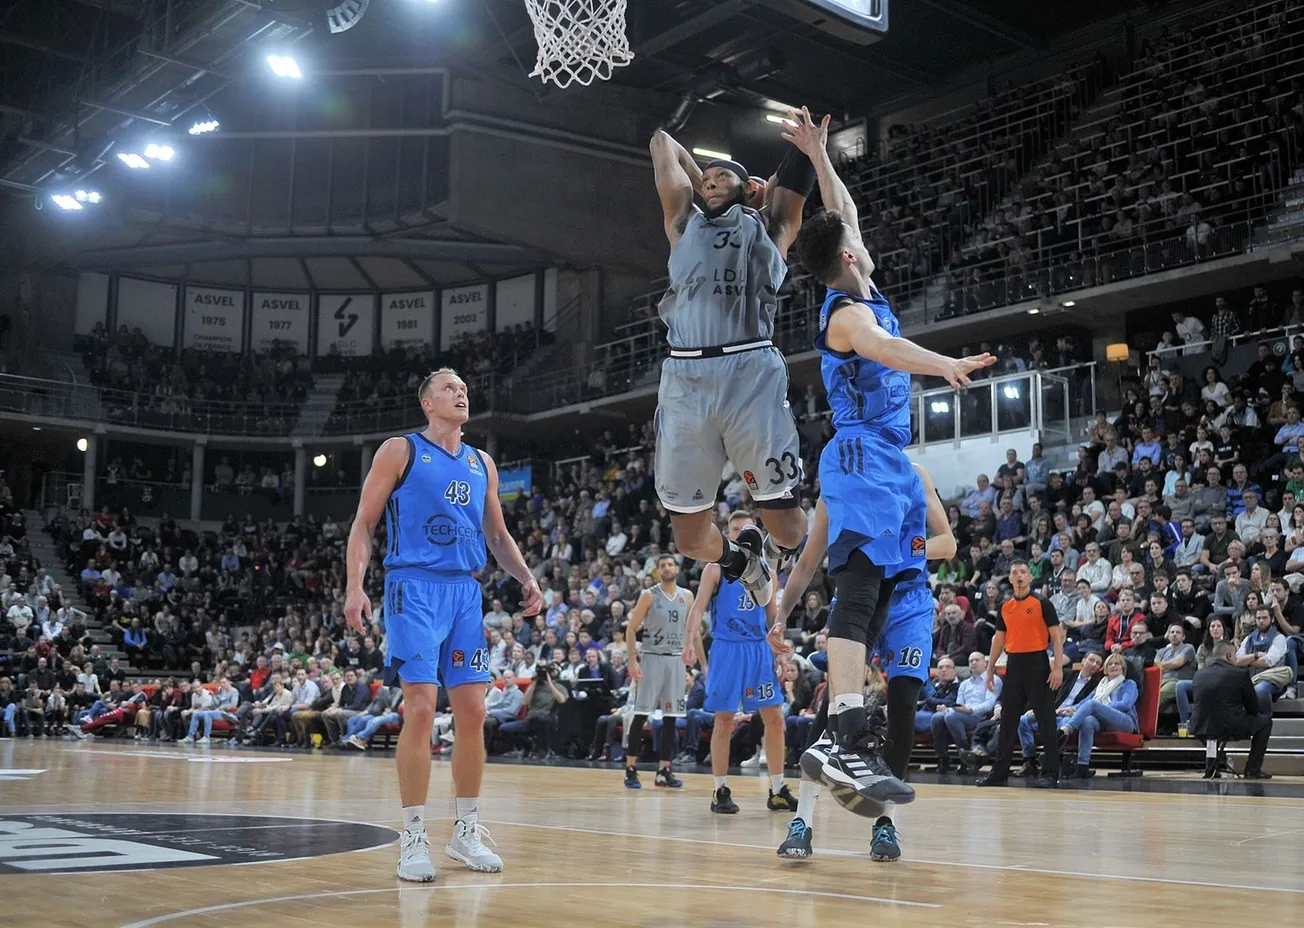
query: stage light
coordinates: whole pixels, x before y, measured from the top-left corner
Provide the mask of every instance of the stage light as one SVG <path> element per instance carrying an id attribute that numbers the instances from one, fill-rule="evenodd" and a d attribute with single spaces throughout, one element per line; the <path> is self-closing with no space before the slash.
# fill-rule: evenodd
<path id="1" fill-rule="evenodd" d="M 151 165 L 140 154 L 133 152 L 120 152 L 117 156 L 120 161 L 127 167 L 134 170 L 139 170 L 148 169 Z"/>
<path id="2" fill-rule="evenodd" d="M 84 437 L 77 439 L 76 445 L 78 452 L 86 452 L 89 446 L 88 440 Z"/>
<path id="3" fill-rule="evenodd" d="M 713 160 L 732 160 L 731 154 L 704 148 L 696 147 L 692 149 L 692 153 L 698 157 Z"/>
<path id="4" fill-rule="evenodd" d="M 314 466 L 318 468 L 324 467 L 327 463 L 328 459 L 325 454 L 317 454 L 313 459 Z"/>
<path id="5" fill-rule="evenodd" d="M 175 155 L 175 149 L 169 145 L 161 145 L 154 143 L 149 143 L 144 150 L 144 157 L 151 160 L 156 161 L 168 162 L 172 160 Z"/>
<path id="6" fill-rule="evenodd" d="M 279 77 L 299 80 L 303 78 L 303 73 L 294 57 L 277 55 L 268 55 L 266 59 L 268 65 L 274 74 Z"/>
<path id="7" fill-rule="evenodd" d="M 220 128 L 220 122 L 214 118 L 207 119 L 198 121 L 192 125 L 188 131 L 191 136 L 197 136 L 213 132 Z"/>

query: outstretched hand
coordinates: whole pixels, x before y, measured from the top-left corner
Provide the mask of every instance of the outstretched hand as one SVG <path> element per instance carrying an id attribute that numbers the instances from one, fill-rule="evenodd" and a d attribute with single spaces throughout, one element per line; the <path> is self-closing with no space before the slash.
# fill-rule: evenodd
<path id="1" fill-rule="evenodd" d="M 970 375 L 976 371 L 987 368 L 996 363 L 996 357 L 989 353 L 985 353 L 952 360 L 950 366 L 944 376 L 947 381 L 954 390 L 970 385 Z"/>
<path id="2" fill-rule="evenodd" d="M 777 656 L 788 655 L 793 652 L 793 644 L 784 637 L 785 628 L 783 623 L 777 621 L 769 630 L 767 634 L 767 643 L 772 651 Z"/>
<path id="3" fill-rule="evenodd" d="M 785 131 L 781 133 L 782 138 L 790 142 L 813 160 L 826 150 L 828 139 L 828 130 L 831 120 L 831 114 L 826 114 L 818 124 L 814 121 L 808 108 L 803 105 L 800 114 L 789 109 Z"/>

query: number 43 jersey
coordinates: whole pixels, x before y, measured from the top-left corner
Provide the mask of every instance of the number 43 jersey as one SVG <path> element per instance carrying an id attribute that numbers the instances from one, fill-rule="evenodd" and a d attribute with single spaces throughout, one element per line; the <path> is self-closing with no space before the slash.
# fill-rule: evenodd
<path id="1" fill-rule="evenodd" d="M 482 453 L 464 442 L 454 454 L 435 444 L 420 433 L 409 433 L 403 437 L 408 443 L 409 461 L 386 505 L 388 543 L 384 563 L 385 570 L 446 576 L 452 574 L 468 575 L 482 569 L 487 561 L 483 530 L 484 505 L 488 489 L 487 470 Z"/>

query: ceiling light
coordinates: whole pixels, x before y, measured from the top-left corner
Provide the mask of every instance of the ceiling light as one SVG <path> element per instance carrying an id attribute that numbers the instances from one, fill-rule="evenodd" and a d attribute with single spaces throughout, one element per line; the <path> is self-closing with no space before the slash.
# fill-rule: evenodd
<path id="1" fill-rule="evenodd" d="M 77 439 L 76 446 L 79 452 L 86 452 L 89 446 L 88 440 L 84 437 Z"/>
<path id="2" fill-rule="evenodd" d="M 782 125 L 791 128 L 796 128 L 797 123 L 785 117 L 775 113 L 769 113 L 765 115 L 766 121 L 776 124 Z"/>
<path id="3" fill-rule="evenodd" d="M 950 404 L 945 400 L 935 400 L 930 403 L 930 411 L 935 414 L 945 414 L 950 412 Z"/>
<path id="4" fill-rule="evenodd" d="M 191 136 L 198 136 L 216 131 L 220 127 L 220 123 L 215 117 L 195 122 L 188 131 Z"/>
<path id="5" fill-rule="evenodd" d="M 82 189 L 78 189 L 74 194 L 75 199 L 81 203 L 99 204 L 102 198 L 99 192 L 93 190 L 89 191 Z"/>
<path id="6" fill-rule="evenodd" d="M 1011 400 L 1016 400 L 1020 398 L 1020 392 L 1018 387 L 1014 385 L 1006 385 L 1002 390 L 1004 397 Z"/>
<path id="7" fill-rule="evenodd" d="M 131 169 L 136 170 L 148 169 L 151 165 L 140 154 L 132 152 L 122 152 L 117 155 L 118 159 L 126 166 Z"/>
<path id="8" fill-rule="evenodd" d="M 1032 315 L 1036 315 L 1041 312 L 1040 307 L 1035 306 L 1027 308 L 1027 314 Z"/>
<path id="9" fill-rule="evenodd" d="M 175 155 L 175 149 L 169 145 L 160 145 L 155 143 L 151 143 L 144 149 L 144 157 L 151 160 L 167 162 L 172 160 Z"/>
<path id="10" fill-rule="evenodd" d="M 1061 305 L 1066 308 L 1070 308 L 1076 306 L 1076 301 L 1070 300 L 1062 301 Z"/>
<path id="11" fill-rule="evenodd" d="M 701 158 L 716 160 L 732 160 L 731 154 L 709 149 L 696 147 L 692 149 L 692 153 Z"/>
<path id="12" fill-rule="evenodd" d="M 284 78 L 303 79 L 303 74 L 296 60 L 292 56 L 268 55 L 266 59 L 268 65 L 276 76 Z"/>
<path id="13" fill-rule="evenodd" d="M 320 468 L 325 466 L 328 460 L 326 455 L 318 453 L 313 459 L 313 463 L 315 467 Z"/>
<path id="14" fill-rule="evenodd" d="M 68 211 L 79 211 L 84 209 L 83 205 L 73 196 L 65 194 L 55 194 L 50 197 L 51 202 L 62 209 Z"/>

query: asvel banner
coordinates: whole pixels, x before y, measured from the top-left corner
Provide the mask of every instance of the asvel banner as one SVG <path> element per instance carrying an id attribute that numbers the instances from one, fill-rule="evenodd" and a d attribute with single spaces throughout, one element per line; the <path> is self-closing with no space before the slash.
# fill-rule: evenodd
<path id="1" fill-rule="evenodd" d="M 446 289 L 441 292 L 441 350 L 446 350 L 465 334 L 485 331 L 488 326 L 488 304 L 489 284 Z"/>
<path id="2" fill-rule="evenodd" d="M 246 294 L 241 290 L 187 286 L 185 294 L 185 311 L 183 319 L 183 347 L 211 351 L 238 353 L 243 352 L 244 303 Z"/>
<path id="3" fill-rule="evenodd" d="M 333 353 L 348 357 L 369 355 L 373 351 L 376 298 L 374 293 L 324 294 L 318 296 L 318 318 L 317 357 L 323 357 Z"/>
<path id="4" fill-rule="evenodd" d="M 276 342 L 292 345 L 298 354 L 309 354 L 309 317 L 311 298 L 307 293 L 277 292 L 256 292 L 253 297 L 250 346 L 253 351 L 262 352 L 270 350 Z"/>
<path id="5" fill-rule="evenodd" d="M 432 344 L 434 337 L 434 293 L 430 291 L 386 294 L 381 297 L 381 345 L 384 350 L 400 347 Z"/>

